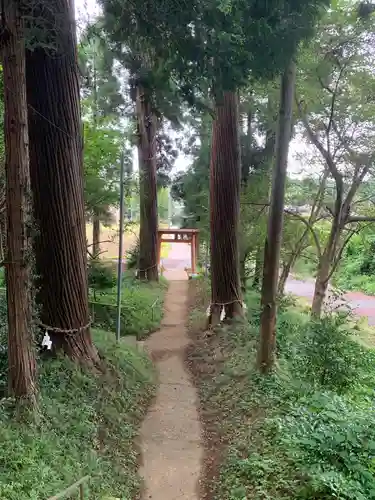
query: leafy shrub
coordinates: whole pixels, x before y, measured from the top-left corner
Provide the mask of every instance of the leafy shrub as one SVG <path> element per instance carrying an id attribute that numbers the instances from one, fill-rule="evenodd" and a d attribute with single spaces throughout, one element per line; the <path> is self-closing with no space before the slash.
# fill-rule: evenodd
<path id="1" fill-rule="evenodd" d="M 347 247 L 337 272 L 335 273 L 334 277 L 337 284 L 348 290 L 360 290 L 371 295 L 375 295 L 375 282 L 374 278 L 375 264 L 374 252 L 375 244 L 373 229 L 365 230 L 359 235 L 354 235 Z"/>
<path id="2" fill-rule="evenodd" d="M 292 307 L 296 307 L 297 303 L 297 299 L 294 295 L 290 294 L 285 294 L 278 298 L 278 307 L 280 311 L 286 311 L 290 309 Z"/>
<path id="3" fill-rule="evenodd" d="M 306 314 L 301 314 L 301 309 L 286 307 L 280 308 L 277 319 L 277 333 L 276 337 L 277 353 L 278 356 L 282 355 L 289 359 L 294 358 L 298 349 L 300 343 L 300 339 L 307 327 L 309 319 Z"/>
<path id="4" fill-rule="evenodd" d="M 88 267 L 88 278 L 89 288 L 94 291 L 95 295 L 98 292 L 103 292 L 114 287 L 116 284 L 116 275 L 114 271 L 113 266 L 98 259 L 90 259 Z"/>
<path id="5" fill-rule="evenodd" d="M 309 315 L 299 305 L 284 304 L 280 307 L 277 326 L 278 368 L 267 377 L 260 377 L 254 368 L 259 327 L 259 316 L 248 315 L 248 324 L 226 326 L 196 348 L 191 360 L 201 359 L 202 366 L 197 377 L 201 402 L 210 432 L 219 436 L 217 442 L 229 443 L 221 451 L 221 466 L 214 481 L 214 498 L 232 500 L 338 500 L 375 500 L 375 414 L 374 409 L 375 351 L 366 351 L 352 338 L 353 328 L 343 315 L 330 315 L 319 321 L 310 321 Z M 250 311 L 259 302 L 259 298 L 253 295 L 246 298 Z"/>
<path id="6" fill-rule="evenodd" d="M 137 239 L 136 244 L 127 251 L 126 256 L 126 263 L 127 269 L 135 269 L 138 267 L 140 250 L 140 246 L 139 239 Z"/>
<path id="7" fill-rule="evenodd" d="M 315 386 L 319 386 L 339 392 L 345 391 L 354 385 L 359 376 L 361 369 L 361 356 L 364 350 L 356 341 L 352 339 L 353 331 L 346 326 L 347 319 L 343 314 L 326 315 L 323 319 L 309 322 L 304 334 L 300 338 L 298 350 L 293 363 L 300 376 L 308 380 Z"/>
<path id="8" fill-rule="evenodd" d="M 278 420 L 279 428 L 279 444 L 301 474 L 306 476 L 304 484 L 300 485 L 294 498 L 325 499 L 366 500 L 375 498 L 375 414 L 372 409 L 357 407 L 332 393 L 317 393 L 299 401 L 288 414 Z"/>

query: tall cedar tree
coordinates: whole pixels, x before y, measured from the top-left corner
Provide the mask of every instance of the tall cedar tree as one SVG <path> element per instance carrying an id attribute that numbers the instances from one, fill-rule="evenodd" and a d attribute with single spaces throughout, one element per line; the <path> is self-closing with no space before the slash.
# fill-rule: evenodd
<path id="1" fill-rule="evenodd" d="M 285 189 L 287 174 L 288 153 L 291 136 L 296 69 L 295 63 L 291 62 L 282 76 L 276 152 L 276 157 L 271 198 L 271 202 L 264 254 L 263 278 L 261 296 L 261 318 L 260 341 L 258 355 L 258 364 L 261 371 L 266 372 L 270 370 L 273 364 L 276 336 L 276 316 L 277 308 L 276 304 L 278 279 L 280 262 L 280 252 L 282 235 Z"/>
<path id="2" fill-rule="evenodd" d="M 45 32 L 49 34 L 49 48 L 40 45 L 26 53 L 27 96 L 29 109 L 30 169 L 36 222 L 38 226 L 38 233 L 35 239 L 36 266 L 39 279 L 38 301 L 41 307 L 41 322 L 48 326 L 54 349 L 62 349 L 73 359 L 89 365 L 98 362 L 97 352 L 92 343 L 89 324 L 85 222 L 83 183 L 82 131 L 80 112 L 80 95 L 73 2 L 69 0 L 55 0 L 46 7 L 41 6 L 40 11 L 34 14 L 33 19 L 43 20 Z"/>
<path id="3" fill-rule="evenodd" d="M 139 172 L 140 180 L 140 222 L 139 275 L 140 279 L 146 279 L 150 281 L 158 281 L 157 254 L 157 237 L 158 219 L 157 196 L 156 157 L 156 144 L 157 118 L 152 108 L 150 99 L 147 90 L 138 82 L 136 88 L 136 107 L 138 142 Z"/>
<path id="4" fill-rule="evenodd" d="M 6 270 L 8 316 L 8 348 L 9 370 L 8 375 L 10 392 L 17 398 L 31 405 L 35 405 L 35 377 L 36 367 L 32 334 L 32 308 L 30 274 L 31 242 L 28 234 L 29 230 L 30 202 L 31 198 L 30 187 L 27 110 L 25 75 L 25 47 L 22 21 L 17 1 L 9 1 L 3 14 L 3 54 L 5 125 L 5 145 L 6 193 L 8 222 L 7 227 L 7 242 L 8 252 Z"/>
<path id="5" fill-rule="evenodd" d="M 242 304 L 239 265 L 238 233 L 239 227 L 241 171 L 239 125 L 238 98 L 234 92 L 225 92 L 221 99 L 217 102 L 215 119 L 213 123 L 210 175 L 210 223 L 211 235 L 221 235 L 211 238 L 211 269 L 212 299 L 210 323 L 214 325 L 220 322 L 220 317 L 222 306 L 224 304 L 226 317 L 231 318 L 242 313 Z"/>

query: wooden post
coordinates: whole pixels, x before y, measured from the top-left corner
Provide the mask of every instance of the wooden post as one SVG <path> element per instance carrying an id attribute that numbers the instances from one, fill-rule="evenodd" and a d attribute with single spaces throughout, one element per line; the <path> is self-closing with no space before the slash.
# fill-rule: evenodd
<path id="1" fill-rule="evenodd" d="M 195 274 L 196 272 L 196 251 L 195 234 L 193 234 L 190 242 L 191 246 L 191 264 L 192 274 Z"/>
<path id="2" fill-rule="evenodd" d="M 158 269 L 160 265 L 161 253 L 162 235 L 162 234 L 159 230 L 158 232 L 157 243 L 157 263 Z"/>
<path id="3" fill-rule="evenodd" d="M 194 233 L 195 245 L 195 253 L 196 263 L 198 263 L 199 257 L 199 235 L 198 233 Z"/>

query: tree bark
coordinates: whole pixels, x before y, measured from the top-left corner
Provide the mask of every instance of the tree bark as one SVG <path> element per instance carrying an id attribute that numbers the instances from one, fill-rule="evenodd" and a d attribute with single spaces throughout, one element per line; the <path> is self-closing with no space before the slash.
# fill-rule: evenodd
<path id="1" fill-rule="evenodd" d="M 139 278 L 151 281 L 158 281 L 157 252 L 158 212 L 157 201 L 156 153 L 156 138 L 157 124 L 156 117 L 152 109 L 151 103 L 145 89 L 141 85 L 137 85 L 136 110 L 139 140 L 138 149 L 139 162 L 140 204 L 140 231 Z"/>
<path id="2" fill-rule="evenodd" d="M 292 258 L 287 261 L 288 262 L 283 262 L 282 267 L 282 269 L 278 284 L 278 288 L 277 292 L 280 296 L 284 295 L 286 282 L 290 273 L 291 268 Z"/>
<path id="3" fill-rule="evenodd" d="M 40 305 L 41 321 L 51 338 L 54 350 L 63 349 L 71 358 L 89 366 L 98 362 L 98 354 L 91 340 L 88 302 L 87 265 L 83 179 L 82 130 L 80 112 L 80 97 L 74 13 L 74 4 L 69 0 L 56 0 L 47 7 L 41 6 L 39 12 L 33 12 L 33 19 L 41 18 L 50 27 L 52 48 L 36 47 L 26 53 L 27 94 L 29 109 L 30 166 L 32 191 L 34 199 L 35 220 L 38 226 L 38 233 L 35 239 L 35 247 L 39 292 L 37 298 Z"/>
<path id="4" fill-rule="evenodd" d="M 238 96 L 233 92 L 225 92 L 222 99 L 216 106 L 216 116 L 213 123 L 211 153 L 210 180 L 210 218 L 211 240 L 211 282 L 212 298 L 210 324 L 214 325 L 219 323 L 221 310 L 224 304 L 227 319 L 243 314 L 239 264 L 239 228 L 240 206 L 241 172 L 239 128 Z"/>
<path id="5" fill-rule="evenodd" d="M 8 2 L 3 14 L 5 18 L 3 54 L 5 126 L 5 153 L 7 216 L 7 238 L 8 254 L 6 270 L 8 321 L 8 354 L 9 366 L 8 377 L 10 393 L 27 405 L 34 406 L 36 393 L 35 379 L 36 367 L 32 333 L 32 302 L 30 277 L 31 243 L 29 232 L 31 203 L 28 138 L 27 110 L 25 76 L 25 49 L 21 16 L 18 10 L 18 1 Z"/>
<path id="6" fill-rule="evenodd" d="M 261 372 L 267 372 L 273 367 L 276 342 L 277 285 L 280 261 L 280 252 L 282 235 L 285 188 L 289 147 L 291 135 L 296 68 L 295 64 L 292 60 L 282 76 L 276 154 L 276 160 L 274 174 L 270 209 L 264 255 L 264 265 L 261 298 L 261 305 L 262 309 L 261 316 L 260 341 L 258 353 L 258 365 Z"/>
<path id="7" fill-rule="evenodd" d="M 313 317 L 320 318 L 328 286 L 331 273 L 331 267 L 336 254 L 337 246 L 340 238 L 341 232 L 339 218 L 340 220 L 340 214 L 338 214 L 333 221 L 329 238 L 325 249 L 320 259 L 315 284 L 311 313 Z"/>
<path id="8" fill-rule="evenodd" d="M 100 253 L 100 219 L 99 214 L 95 212 L 93 216 L 93 240 L 92 251 L 94 258 L 98 257 Z"/>
<path id="9" fill-rule="evenodd" d="M 329 280 L 328 278 L 329 274 L 329 264 L 326 260 L 320 268 L 316 277 L 314 291 L 311 313 L 313 317 L 320 318 L 328 286 Z"/>

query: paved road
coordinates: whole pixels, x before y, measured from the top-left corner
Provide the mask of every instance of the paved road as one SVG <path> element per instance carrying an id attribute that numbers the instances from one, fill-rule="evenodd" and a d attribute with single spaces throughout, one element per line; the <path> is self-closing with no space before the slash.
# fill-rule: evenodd
<path id="1" fill-rule="evenodd" d="M 358 316 L 364 317 L 364 316 L 368 318 L 368 325 L 375 326 L 375 296 L 368 296 L 361 292 L 347 292 L 343 297 L 350 307 L 353 312 Z M 314 288 L 314 280 L 310 279 L 304 280 L 298 280 L 294 278 L 290 278 L 287 282 L 286 287 L 286 291 L 288 292 L 307 299 L 311 301 L 313 296 Z"/>

